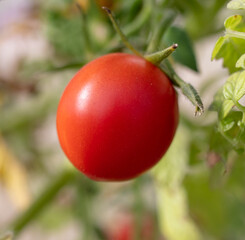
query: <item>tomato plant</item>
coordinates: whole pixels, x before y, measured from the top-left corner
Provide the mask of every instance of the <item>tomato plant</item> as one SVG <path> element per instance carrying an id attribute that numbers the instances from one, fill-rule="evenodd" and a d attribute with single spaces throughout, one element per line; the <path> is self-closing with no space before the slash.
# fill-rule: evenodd
<path id="1" fill-rule="evenodd" d="M 108 8 L 104 7 L 115 28 L 126 45 L 135 55 L 120 53 L 108 54 L 93 61 L 84 66 L 69 83 L 60 101 L 57 113 L 57 129 L 60 143 L 68 158 L 76 168 L 92 179 L 104 181 L 113 181 L 128 180 L 138 176 L 156 164 L 168 149 L 175 133 L 178 121 L 178 106 L 176 94 L 170 78 L 157 66 L 179 46 L 175 43 L 170 47 L 158 52 L 143 57 L 128 41 L 120 29 L 111 12 Z M 185 89 L 189 87 L 189 93 L 196 93 L 193 87 L 174 77 L 176 75 L 173 69 L 168 68 L 175 84 Z"/>
<path id="2" fill-rule="evenodd" d="M 178 122 L 178 109 L 176 93 L 168 77 L 157 67 L 143 58 L 133 55 L 121 53 L 115 53 L 106 55 L 95 60 L 84 66 L 69 83 L 60 101 L 57 114 L 57 128 L 60 142 L 63 149 L 69 159 L 78 169 L 91 178 L 97 180 L 125 180 L 133 178 L 147 170 L 159 161 L 168 148 L 173 138 Z"/>
<path id="3" fill-rule="evenodd" d="M 19 200 L 19 188 L 23 193 L 29 182 L 36 193 L 40 192 L 35 183 L 43 179 L 47 185 L 30 207 L 5 228 L 11 232 L 2 238 L 1 233 L 6 231 L 1 226 L 0 239 L 16 238 L 31 221 L 35 220 L 35 226 L 42 227 L 42 239 L 47 239 L 46 228 L 55 230 L 56 239 L 68 239 L 62 231 L 72 222 L 78 226 L 75 239 L 131 239 L 135 238 L 158 239 L 158 227 L 165 239 L 172 240 L 231 239 L 244 240 L 245 208 L 244 198 L 245 170 L 244 152 L 245 134 L 245 56 L 244 43 L 245 37 L 244 0 L 230 0 L 227 8 L 237 10 L 236 15 L 228 17 L 232 13 L 223 7 L 229 0 L 140 0 L 97 1 L 51 0 L 36 3 L 44 14 L 42 20 L 47 39 L 53 50 L 40 63 L 19 65 L 21 71 L 8 80 L 1 71 L 0 82 L 0 102 L 1 108 L 0 135 L 0 161 L 3 165 L 0 175 L 4 187 L 8 188 L 13 201 Z M 125 44 L 125 33 L 137 50 L 126 41 L 127 50 L 114 31 L 100 5 L 111 6 L 123 27 L 119 33 Z M 196 113 L 204 111 L 201 100 L 193 87 L 180 78 L 186 78 L 197 86 L 205 100 L 206 110 L 202 118 L 195 118 L 187 111 L 188 105 L 179 95 L 177 104 L 177 92 L 188 97 L 196 108 Z M 54 127 L 58 102 L 57 130 L 63 150 L 72 162 L 83 174 L 62 164 Z M 24 166 L 26 178 L 22 188 L 14 166 L 15 161 Z M 113 217 L 127 210 L 131 211 L 133 220 L 122 224 Z M 98 183 L 85 177 L 101 181 L 119 181 L 135 178 L 159 162 L 151 172 L 129 182 L 119 183 Z M 143 216 L 146 209 L 155 216 L 154 224 L 145 225 Z M 165 47 L 178 42 L 178 48 L 171 57 L 162 61 L 162 55 L 168 55 L 176 45 Z M 210 58 L 223 61 L 224 71 L 218 63 L 211 63 Z M 108 225 L 115 227 L 115 232 L 106 232 Z M 8 210 L 0 216 L 7 219 Z M 36 91 L 29 91 L 29 85 L 34 86 Z M 64 89 L 71 75 L 75 76 Z M 35 20 L 41 15 L 34 13 Z M 222 31 L 222 25 L 227 13 L 226 20 Z M 64 94 L 60 101 L 61 92 L 65 89 Z M 134 54 L 127 54 L 130 49 Z M 12 194 L 16 188 L 18 193 Z M 40 237 L 30 236 L 35 239 Z"/>

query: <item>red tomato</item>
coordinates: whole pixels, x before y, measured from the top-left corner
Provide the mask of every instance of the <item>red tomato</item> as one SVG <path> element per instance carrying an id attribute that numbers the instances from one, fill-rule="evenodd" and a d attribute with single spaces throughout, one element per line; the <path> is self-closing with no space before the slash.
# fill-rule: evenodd
<path id="1" fill-rule="evenodd" d="M 178 122 L 178 108 L 176 92 L 167 76 L 155 65 L 138 56 L 122 53 L 113 53 L 101 57 L 85 65 L 74 77 L 67 86 L 59 103 L 57 114 L 57 130 L 60 143 L 65 153 L 74 166 L 90 178 L 95 180 L 106 181 L 115 181 L 128 180 L 137 177 L 157 163 L 167 150 L 174 136 Z"/>

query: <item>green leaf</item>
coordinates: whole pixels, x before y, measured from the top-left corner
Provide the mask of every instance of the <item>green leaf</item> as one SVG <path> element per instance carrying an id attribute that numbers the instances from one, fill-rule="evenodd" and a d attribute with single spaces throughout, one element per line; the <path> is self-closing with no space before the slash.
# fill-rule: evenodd
<path id="1" fill-rule="evenodd" d="M 240 30 L 243 31 L 244 29 L 244 24 L 243 17 L 240 15 L 235 15 L 228 17 L 225 21 L 224 25 L 226 29 L 236 30 Z"/>
<path id="2" fill-rule="evenodd" d="M 235 105 L 233 101 L 228 99 L 225 99 L 223 92 L 223 88 L 221 88 L 216 94 L 214 97 L 214 99 L 210 107 L 209 108 L 210 111 L 217 111 L 218 113 L 219 119 L 222 119 L 226 117 L 234 105 Z"/>
<path id="3" fill-rule="evenodd" d="M 241 72 L 237 72 L 231 75 L 226 82 L 223 89 L 223 92 L 225 99 L 229 100 L 238 101 L 245 95 L 245 71 L 239 71 Z"/>
<path id="4" fill-rule="evenodd" d="M 225 21 L 224 25 L 226 29 L 238 31 L 243 32 L 245 31 L 245 23 L 243 17 L 240 15 L 234 15 L 229 17 L 225 20 Z"/>
<path id="5" fill-rule="evenodd" d="M 209 108 L 210 111 L 217 111 L 220 119 L 224 118 L 223 117 L 222 109 L 223 107 L 223 102 L 225 101 L 223 93 L 223 88 L 220 88 L 215 95 L 212 103 Z"/>
<path id="6" fill-rule="evenodd" d="M 236 66 L 237 68 L 241 68 L 245 69 L 245 54 L 243 54 L 238 60 L 236 64 Z"/>
<path id="7" fill-rule="evenodd" d="M 219 59 L 223 58 L 223 66 L 227 68 L 228 68 L 229 72 L 232 73 L 237 71 L 241 69 L 236 68 L 236 63 L 241 56 L 242 56 L 244 52 L 245 36 L 244 31 L 245 33 L 245 23 L 243 18 L 239 15 L 235 15 L 228 18 L 225 22 L 226 31 L 226 35 L 219 38 L 214 48 L 212 55 L 212 60 L 215 59 Z"/>
<path id="8" fill-rule="evenodd" d="M 222 48 L 225 43 L 225 37 L 220 37 L 217 41 L 215 45 L 214 49 L 212 53 L 212 60 L 214 59 L 218 59 L 217 57 L 222 50 Z"/>
<path id="9" fill-rule="evenodd" d="M 190 38 L 185 30 L 175 26 L 173 26 L 169 28 L 168 29 L 164 35 L 164 38 L 163 38 L 165 45 L 169 46 L 173 44 L 174 43 L 178 43 L 179 46 L 176 52 L 172 55 L 175 60 L 185 66 L 186 66 L 195 71 L 198 72 L 197 62 L 196 60 L 195 53 L 193 47 L 193 45 Z"/>
<path id="10" fill-rule="evenodd" d="M 245 0 L 232 0 L 232 1 L 228 3 L 227 8 L 231 9 L 240 10 L 245 9 Z"/>
<path id="11" fill-rule="evenodd" d="M 228 68 L 229 72 L 232 73 L 237 71 L 240 70 L 236 68 L 235 65 L 237 61 L 243 53 L 243 49 L 245 42 L 244 40 L 234 38 L 230 38 L 226 36 L 224 36 L 219 39 L 216 44 L 212 55 L 212 60 L 215 59 L 219 59 L 223 58 L 223 66 L 227 68 Z"/>
<path id="12" fill-rule="evenodd" d="M 222 105 L 222 108 L 220 116 L 221 118 L 225 118 L 228 114 L 234 105 L 234 102 L 231 100 L 225 100 Z"/>
<path id="13" fill-rule="evenodd" d="M 220 126 L 223 132 L 229 131 L 235 124 L 235 121 L 232 117 L 228 117 L 224 119 L 220 122 Z"/>

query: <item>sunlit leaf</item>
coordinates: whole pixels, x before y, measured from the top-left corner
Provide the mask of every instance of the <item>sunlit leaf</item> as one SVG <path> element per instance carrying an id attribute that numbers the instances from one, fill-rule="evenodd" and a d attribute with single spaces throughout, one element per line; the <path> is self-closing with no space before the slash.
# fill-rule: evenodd
<path id="1" fill-rule="evenodd" d="M 225 118 L 228 114 L 234 105 L 234 102 L 231 100 L 225 100 L 222 105 L 222 107 L 221 118 Z"/>
<path id="2" fill-rule="evenodd" d="M 238 60 L 236 64 L 236 66 L 237 68 L 241 68 L 245 69 L 245 54 L 243 54 Z"/>
<path id="3" fill-rule="evenodd" d="M 245 23 L 243 18 L 239 15 L 235 15 L 228 18 L 225 22 L 225 26 L 227 30 L 226 35 L 219 38 L 214 48 L 212 55 L 212 60 L 215 59 L 219 59 L 223 58 L 223 66 L 227 68 L 230 72 L 231 73 L 235 72 L 239 70 L 240 69 L 236 68 L 236 63 L 239 58 L 243 55 L 244 51 L 244 49 L 245 39 L 244 39 L 237 37 L 233 37 L 237 35 L 235 34 L 231 35 L 231 32 L 245 32 Z"/>
<path id="4" fill-rule="evenodd" d="M 231 73 L 235 72 L 238 70 L 235 66 L 236 63 L 238 59 L 239 59 L 243 52 L 243 49 L 245 42 L 244 40 L 235 38 L 230 38 L 226 36 L 225 37 L 221 37 L 216 44 L 212 55 L 212 59 L 219 59 L 223 58 L 223 66 L 227 68 L 230 72 Z"/>
<path id="5" fill-rule="evenodd" d="M 168 46 L 172 45 L 174 43 L 178 43 L 178 48 L 173 55 L 172 55 L 175 60 L 185 66 L 186 66 L 195 71 L 198 71 L 197 63 L 194 50 L 193 45 L 190 38 L 185 30 L 175 26 L 171 26 L 166 32 L 164 36 L 164 43 Z"/>
<path id="6" fill-rule="evenodd" d="M 224 86 L 223 93 L 226 99 L 229 100 L 237 101 L 241 99 L 245 94 L 245 71 L 241 71 L 233 74 L 229 77 Z"/>
<path id="7" fill-rule="evenodd" d="M 224 25 L 226 29 L 235 30 L 235 31 L 244 32 L 245 30 L 245 22 L 243 16 L 239 15 L 234 15 L 229 17 L 225 20 Z"/>
<path id="8" fill-rule="evenodd" d="M 245 9 L 245 0 L 232 0 L 232 1 L 228 3 L 227 8 L 232 9 L 236 9 L 240 10 Z"/>

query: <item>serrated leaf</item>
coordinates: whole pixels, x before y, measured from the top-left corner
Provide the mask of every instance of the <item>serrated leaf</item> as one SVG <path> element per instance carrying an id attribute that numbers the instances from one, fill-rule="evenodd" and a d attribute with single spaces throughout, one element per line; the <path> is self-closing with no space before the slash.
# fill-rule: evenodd
<path id="1" fill-rule="evenodd" d="M 198 72 L 197 62 L 196 59 L 195 54 L 191 40 L 185 30 L 175 26 L 173 26 L 168 28 L 168 29 L 164 35 L 164 43 L 167 45 L 171 45 L 174 43 L 178 43 L 179 46 L 176 52 L 172 55 L 175 60 L 181 64 L 188 67 L 193 70 L 197 72 Z"/>
<path id="2" fill-rule="evenodd" d="M 212 60 L 215 59 L 219 59 L 223 58 L 223 66 L 227 68 L 228 68 L 229 72 L 231 73 L 235 72 L 239 70 L 240 69 L 236 68 L 236 63 L 240 57 L 244 54 L 244 50 L 245 40 L 234 36 L 228 33 L 230 31 L 240 32 L 244 33 L 245 31 L 245 23 L 243 18 L 239 15 L 235 15 L 228 18 L 225 22 L 225 26 L 228 32 L 227 32 L 225 36 L 220 37 L 216 43 L 212 54 Z"/>
<path id="3" fill-rule="evenodd" d="M 223 89 L 223 92 L 225 99 L 229 100 L 238 101 L 245 95 L 245 71 L 239 71 L 241 72 L 237 72 L 231 75 L 226 82 Z"/>
<path id="4" fill-rule="evenodd" d="M 212 55 L 212 60 L 215 59 L 217 60 L 223 58 L 223 66 L 227 68 L 231 74 L 239 70 L 235 66 L 237 61 L 243 53 L 243 49 L 245 42 L 244 40 L 235 38 L 230 38 L 226 36 L 224 36 L 219 39 L 216 44 Z"/>
<path id="5" fill-rule="evenodd" d="M 243 54 L 238 60 L 236 64 L 236 66 L 237 68 L 241 68 L 245 69 L 245 54 Z"/>
<path id="6" fill-rule="evenodd" d="M 232 0 L 232 1 L 228 3 L 227 8 L 231 9 L 240 10 L 245 9 L 245 0 Z"/>
<path id="7" fill-rule="evenodd" d="M 210 107 L 209 108 L 210 111 L 217 111 L 218 113 L 219 119 L 224 119 L 228 114 L 232 108 L 235 104 L 234 104 L 233 100 L 227 99 L 225 99 L 223 92 L 223 87 L 217 91 L 217 92 L 214 97 L 214 99 Z"/>

